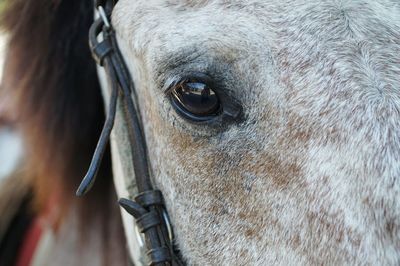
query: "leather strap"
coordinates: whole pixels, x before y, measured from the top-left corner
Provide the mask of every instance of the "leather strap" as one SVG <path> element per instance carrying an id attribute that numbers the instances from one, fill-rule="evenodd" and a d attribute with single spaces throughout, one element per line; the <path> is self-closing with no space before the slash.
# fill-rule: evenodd
<path id="1" fill-rule="evenodd" d="M 146 144 L 139 111 L 135 88 L 127 68 L 118 48 L 114 30 L 108 20 L 115 2 L 111 0 L 96 0 L 95 4 L 101 15 L 92 25 L 89 32 L 89 45 L 95 62 L 104 68 L 110 83 L 111 95 L 109 108 L 105 124 L 88 171 L 77 191 L 78 196 L 84 195 L 92 186 L 101 163 L 102 158 L 108 143 L 115 118 L 117 101 L 121 99 L 125 115 L 132 155 L 136 182 L 139 194 L 134 201 L 127 199 L 120 199 L 119 204 L 130 214 L 134 217 L 140 230 L 145 236 L 150 265 L 184 265 L 178 251 L 174 248 L 172 235 L 168 230 L 168 225 L 165 219 L 166 212 L 162 195 L 159 190 L 154 190 L 151 182 Z M 98 42 L 98 36 L 102 33 L 102 40 Z"/>

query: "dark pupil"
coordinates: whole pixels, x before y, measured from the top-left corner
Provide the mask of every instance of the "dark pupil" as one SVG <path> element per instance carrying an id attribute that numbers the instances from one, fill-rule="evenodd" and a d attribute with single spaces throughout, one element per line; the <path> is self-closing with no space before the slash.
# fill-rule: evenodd
<path id="1" fill-rule="evenodd" d="M 187 83 L 183 83 L 177 86 L 173 91 L 173 95 L 176 100 L 189 112 L 195 115 L 200 116 L 206 116 L 216 114 L 219 108 L 219 101 L 217 96 L 205 83 L 191 82 Z"/>

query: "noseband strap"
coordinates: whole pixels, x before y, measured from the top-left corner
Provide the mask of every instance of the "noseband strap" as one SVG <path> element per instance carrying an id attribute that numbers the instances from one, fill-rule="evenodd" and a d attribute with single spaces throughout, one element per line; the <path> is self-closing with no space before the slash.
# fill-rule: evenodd
<path id="1" fill-rule="evenodd" d="M 89 32 L 89 45 L 96 63 L 103 67 L 107 75 L 111 91 L 107 117 L 89 168 L 77 191 L 78 196 L 84 195 L 93 185 L 110 137 L 116 114 L 117 101 L 121 100 L 126 121 L 133 162 L 136 184 L 139 192 L 134 201 L 127 199 L 120 199 L 119 204 L 130 214 L 134 217 L 141 233 L 144 234 L 150 265 L 184 265 L 179 255 L 173 244 L 172 234 L 166 219 L 166 212 L 162 195 L 159 190 L 154 190 L 151 181 L 146 144 L 140 116 L 135 88 L 125 63 L 120 53 L 114 31 L 109 20 L 115 1 L 111 0 L 95 0 L 100 16 L 92 25 Z M 100 34 L 102 39 L 98 42 Z"/>

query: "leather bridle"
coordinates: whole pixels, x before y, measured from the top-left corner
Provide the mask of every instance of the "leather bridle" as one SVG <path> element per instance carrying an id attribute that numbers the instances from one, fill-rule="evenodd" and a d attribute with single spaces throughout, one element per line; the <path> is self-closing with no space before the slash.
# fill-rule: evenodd
<path id="1" fill-rule="evenodd" d="M 121 101 L 122 107 L 128 130 L 128 136 L 130 144 L 136 184 L 139 193 L 133 200 L 125 199 L 120 199 L 119 204 L 130 214 L 135 218 L 136 224 L 145 239 L 149 265 L 185 265 L 173 243 L 172 231 L 166 217 L 166 211 L 161 191 L 154 189 L 151 180 L 146 144 L 135 88 L 128 70 L 119 50 L 114 30 L 109 19 L 117 0 L 95 0 L 95 6 L 100 16 L 92 25 L 89 32 L 89 44 L 93 57 L 98 65 L 103 67 L 107 76 L 111 93 L 106 120 L 103 128 L 88 171 L 81 183 L 76 193 L 79 196 L 84 195 L 93 185 L 110 137 L 116 115 L 117 101 Z"/>

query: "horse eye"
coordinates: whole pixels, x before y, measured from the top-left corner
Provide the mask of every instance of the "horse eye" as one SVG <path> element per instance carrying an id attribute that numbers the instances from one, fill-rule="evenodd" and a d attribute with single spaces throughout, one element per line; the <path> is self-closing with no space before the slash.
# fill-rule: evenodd
<path id="1" fill-rule="evenodd" d="M 196 121 L 206 121 L 211 119 L 216 116 L 220 113 L 221 107 L 220 101 L 216 93 L 207 84 L 200 82 L 187 80 L 177 84 L 170 89 L 170 95 L 172 103 L 176 110 L 182 115 L 186 118 Z"/>

